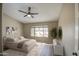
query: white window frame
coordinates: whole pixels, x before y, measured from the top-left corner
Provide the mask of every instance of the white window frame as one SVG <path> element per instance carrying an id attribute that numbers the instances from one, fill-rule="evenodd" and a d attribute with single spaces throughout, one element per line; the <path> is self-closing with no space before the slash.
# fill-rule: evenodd
<path id="1" fill-rule="evenodd" d="M 31 37 L 48 37 L 48 25 L 39 25 L 39 26 L 33 26 L 31 27 Z M 42 36 L 37 36 L 37 35 L 35 35 L 36 30 L 35 30 L 36 28 L 39 28 L 39 31 L 41 31 L 40 28 L 43 28 L 43 35 Z M 47 28 L 47 36 L 45 36 L 44 32 L 45 33 L 44 28 Z M 32 33 L 32 29 L 34 30 L 34 33 Z M 34 29 L 33 28 L 34 28 Z"/>

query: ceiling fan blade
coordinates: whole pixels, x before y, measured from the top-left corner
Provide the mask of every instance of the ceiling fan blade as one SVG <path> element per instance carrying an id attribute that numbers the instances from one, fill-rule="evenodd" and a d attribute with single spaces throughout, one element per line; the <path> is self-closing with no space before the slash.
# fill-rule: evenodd
<path id="1" fill-rule="evenodd" d="M 23 16 L 26 17 L 28 15 Z"/>
<path id="2" fill-rule="evenodd" d="M 32 19 L 33 18 L 35 17 L 31 15 Z"/>
<path id="3" fill-rule="evenodd" d="M 29 13 L 32 15 L 38 15 L 40 13 Z"/>
<path id="4" fill-rule="evenodd" d="M 27 14 L 28 13 L 21 10 L 17 10 L 20 12 L 25 13 Z"/>

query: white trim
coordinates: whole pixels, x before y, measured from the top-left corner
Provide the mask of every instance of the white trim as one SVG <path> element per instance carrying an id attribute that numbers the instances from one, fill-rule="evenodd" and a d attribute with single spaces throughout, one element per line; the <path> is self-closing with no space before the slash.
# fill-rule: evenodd
<path id="1" fill-rule="evenodd" d="M 75 50 L 77 53 L 78 49 L 78 4 L 76 2 L 75 7 Z"/>

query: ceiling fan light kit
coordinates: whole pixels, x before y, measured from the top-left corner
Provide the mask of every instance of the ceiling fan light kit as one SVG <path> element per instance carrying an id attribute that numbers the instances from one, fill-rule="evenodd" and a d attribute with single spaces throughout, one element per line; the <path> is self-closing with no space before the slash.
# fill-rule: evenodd
<path id="1" fill-rule="evenodd" d="M 26 17 L 26 16 L 34 18 L 34 15 L 38 15 L 38 13 L 32 13 L 31 11 L 31 7 L 28 7 L 28 12 L 22 11 L 23 10 L 19 10 L 17 11 L 27 14 L 25 15 L 23 16 Z"/>
<path id="2" fill-rule="evenodd" d="M 31 15 L 26 15 L 29 17 L 31 17 Z"/>

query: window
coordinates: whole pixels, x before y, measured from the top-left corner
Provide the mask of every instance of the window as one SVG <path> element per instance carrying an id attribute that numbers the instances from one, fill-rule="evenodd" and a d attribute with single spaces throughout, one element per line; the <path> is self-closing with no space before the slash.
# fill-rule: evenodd
<path id="1" fill-rule="evenodd" d="M 38 37 L 48 37 L 48 26 L 46 25 L 42 26 L 32 26 L 31 31 L 31 36 Z"/>

